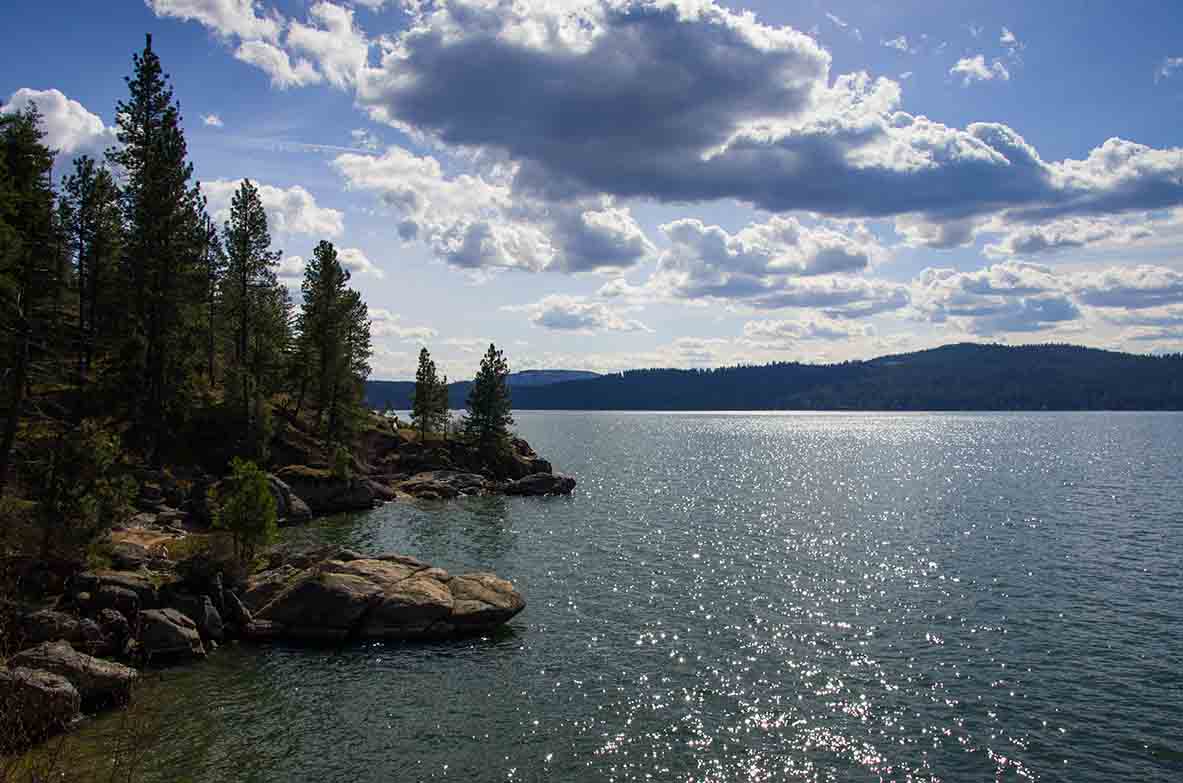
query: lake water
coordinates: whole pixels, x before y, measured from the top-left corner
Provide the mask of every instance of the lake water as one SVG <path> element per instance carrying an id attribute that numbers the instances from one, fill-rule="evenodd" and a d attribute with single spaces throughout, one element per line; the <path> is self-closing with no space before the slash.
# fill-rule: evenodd
<path id="1" fill-rule="evenodd" d="M 149 779 L 165 781 L 576 781 L 1183 780 L 1183 416 L 1166 414 L 839 414 L 777 415 L 580 413 L 519 413 L 517 429 L 545 456 L 581 482 L 571 498 L 404 503 L 286 531 L 287 538 L 339 542 L 364 552 L 403 551 L 447 568 L 491 570 L 514 581 L 529 601 L 526 609 L 497 637 L 439 644 L 378 644 L 330 650 L 279 646 L 222 649 L 204 664 L 163 672 L 141 694 L 158 742 L 144 761 Z M 119 717 L 91 721 L 80 736 L 98 736 Z"/>

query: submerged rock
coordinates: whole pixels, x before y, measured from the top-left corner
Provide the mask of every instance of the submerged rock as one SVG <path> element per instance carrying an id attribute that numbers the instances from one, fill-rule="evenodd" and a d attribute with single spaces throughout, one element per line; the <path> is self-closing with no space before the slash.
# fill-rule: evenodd
<path id="1" fill-rule="evenodd" d="M 61 641 L 44 643 L 13 656 L 9 661 L 9 666 L 45 671 L 64 677 L 75 689 L 80 697 L 82 706 L 91 709 L 111 704 L 127 703 L 138 673 L 132 668 L 75 651 L 68 643 Z"/>
<path id="2" fill-rule="evenodd" d="M 576 486 L 576 480 L 565 475 L 548 473 L 534 473 L 507 484 L 504 490 L 507 495 L 537 496 L 570 494 Z"/>
<path id="3" fill-rule="evenodd" d="M 255 613 L 247 634 L 259 638 L 287 638 L 316 640 L 436 638 L 488 631 L 508 621 L 526 606 L 523 598 L 510 583 L 491 574 L 470 574 L 453 577 L 443 570 L 403 556 L 386 556 L 379 558 L 345 561 L 327 560 L 300 571 L 288 566 L 258 575 L 243 600 L 260 597 L 265 591 L 271 597 Z"/>
<path id="4" fill-rule="evenodd" d="M 63 676 L 49 672 L 19 667 L 0 669 L 0 754 L 18 750 L 66 728 L 79 716 L 81 698 L 76 688 Z"/>

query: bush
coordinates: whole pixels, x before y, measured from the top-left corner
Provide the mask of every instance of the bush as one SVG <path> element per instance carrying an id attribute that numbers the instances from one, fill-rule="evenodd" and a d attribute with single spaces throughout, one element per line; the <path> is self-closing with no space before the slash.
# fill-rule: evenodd
<path id="1" fill-rule="evenodd" d="M 223 483 L 219 491 L 219 507 L 215 513 L 213 527 L 228 531 L 232 536 L 235 556 L 243 566 L 252 562 L 259 547 L 273 541 L 277 534 L 277 516 L 276 505 L 265 472 L 253 462 L 234 457 L 231 464 L 231 475 Z"/>

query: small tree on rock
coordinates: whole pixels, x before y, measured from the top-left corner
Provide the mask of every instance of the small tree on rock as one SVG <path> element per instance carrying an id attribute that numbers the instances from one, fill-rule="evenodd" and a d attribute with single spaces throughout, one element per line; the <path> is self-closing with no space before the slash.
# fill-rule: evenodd
<path id="1" fill-rule="evenodd" d="M 258 547 L 273 541 L 277 534 L 277 514 L 275 501 L 265 472 L 253 462 L 234 457 L 231 464 L 231 476 L 226 479 L 219 491 L 220 508 L 215 512 L 214 527 L 229 532 L 233 539 L 236 558 L 243 564 L 248 564 L 253 560 Z"/>
<path id="2" fill-rule="evenodd" d="M 483 451 L 493 450 L 505 443 L 509 436 L 508 428 L 513 422 L 508 384 L 509 367 L 503 353 L 492 344 L 484 356 L 467 399 L 467 413 L 464 423 L 465 434 L 477 443 Z"/>

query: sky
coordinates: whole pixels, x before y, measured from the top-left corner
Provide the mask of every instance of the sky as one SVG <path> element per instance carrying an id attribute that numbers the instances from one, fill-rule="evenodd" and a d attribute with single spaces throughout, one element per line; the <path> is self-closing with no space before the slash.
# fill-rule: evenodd
<path id="1" fill-rule="evenodd" d="M 260 185 L 284 281 L 297 292 L 305 260 L 319 239 L 334 241 L 370 308 L 375 349 L 372 378 L 411 379 L 423 344 L 451 379 L 470 378 L 490 341 L 502 348 L 514 369 L 584 369 L 605 372 L 656 366 L 699 367 L 778 361 L 834 362 L 916 350 L 953 342 L 1072 343 L 1145 353 L 1183 351 L 1183 18 L 1174 2 L 778 2 L 747 0 L 197 0 L 13 0 L 0 11 L 6 45 L 0 52 L 0 112 L 38 103 L 61 175 L 79 153 L 98 155 L 114 143 L 115 104 L 125 96 L 132 55 L 150 32 L 182 108 L 191 158 L 215 219 L 225 221 L 231 195 L 243 177 Z"/>

